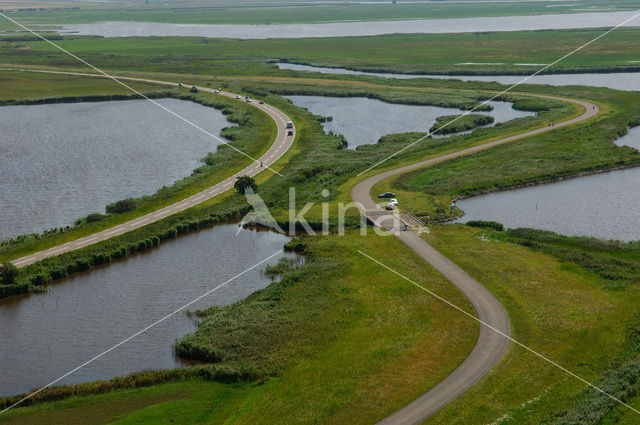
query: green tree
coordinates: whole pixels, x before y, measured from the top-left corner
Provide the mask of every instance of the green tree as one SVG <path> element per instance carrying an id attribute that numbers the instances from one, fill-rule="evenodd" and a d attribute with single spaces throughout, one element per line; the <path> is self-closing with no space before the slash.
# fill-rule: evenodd
<path id="1" fill-rule="evenodd" d="M 257 185 L 255 182 L 254 178 L 245 175 L 245 176 L 238 177 L 234 185 L 235 189 L 241 194 L 245 194 L 246 190 L 250 187 L 255 193 L 257 190 Z"/>
<path id="2" fill-rule="evenodd" d="M 6 262 L 0 265 L 0 283 L 5 284 L 13 284 L 19 272 L 18 268 L 11 263 Z"/>

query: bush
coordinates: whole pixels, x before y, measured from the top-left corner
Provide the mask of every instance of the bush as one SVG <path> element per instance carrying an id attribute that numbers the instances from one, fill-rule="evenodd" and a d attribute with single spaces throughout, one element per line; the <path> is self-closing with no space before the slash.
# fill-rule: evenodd
<path id="1" fill-rule="evenodd" d="M 467 226 L 479 228 L 485 228 L 492 229 L 496 231 L 501 231 L 505 230 L 503 224 L 493 221 L 471 220 L 466 223 Z"/>
<path id="2" fill-rule="evenodd" d="M 122 213 L 134 210 L 136 207 L 136 201 L 132 199 L 121 200 L 116 202 L 117 203 L 107 205 L 106 210 L 107 213 Z"/>
<path id="3" fill-rule="evenodd" d="M 0 284 L 4 284 L 7 285 L 15 283 L 15 279 L 19 272 L 18 268 L 8 261 L 0 265 Z"/>
<path id="4" fill-rule="evenodd" d="M 93 214 L 89 214 L 86 218 L 86 222 L 88 223 L 101 221 L 103 220 L 105 216 L 99 213 L 91 213 Z"/>
<path id="5" fill-rule="evenodd" d="M 237 190 L 237 192 L 241 194 L 245 194 L 246 190 L 250 187 L 255 193 L 257 190 L 257 185 L 254 178 L 245 175 L 238 178 L 237 179 L 233 187 Z"/>

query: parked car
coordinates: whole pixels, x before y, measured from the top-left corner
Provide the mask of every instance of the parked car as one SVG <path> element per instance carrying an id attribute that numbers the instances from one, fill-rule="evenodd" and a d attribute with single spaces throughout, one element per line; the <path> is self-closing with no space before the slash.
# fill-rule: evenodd
<path id="1" fill-rule="evenodd" d="M 379 193 L 378 198 L 394 198 L 395 196 L 395 194 L 391 192 L 386 192 L 384 193 L 380 194 Z"/>
<path id="2" fill-rule="evenodd" d="M 291 130 L 290 129 L 287 133 L 288 136 L 293 136 L 294 134 L 295 133 Z"/>
<path id="3" fill-rule="evenodd" d="M 397 199 L 393 198 L 389 200 L 389 203 L 395 204 L 397 207 L 398 203 Z"/>
<path id="4" fill-rule="evenodd" d="M 385 208 L 387 210 L 394 210 L 397 205 L 397 204 L 389 202 L 389 204 L 388 202 Z"/>

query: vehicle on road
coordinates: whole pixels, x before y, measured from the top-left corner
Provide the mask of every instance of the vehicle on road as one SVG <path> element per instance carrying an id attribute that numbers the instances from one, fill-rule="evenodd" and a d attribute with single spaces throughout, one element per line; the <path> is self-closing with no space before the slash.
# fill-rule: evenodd
<path id="1" fill-rule="evenodd" d="M 179 87 L 183 87 L 183 83 L 179 82 L 178 85 Z"/>
<path id="2" fill-rule="evenodd" d="M 214 93 L 218 94 L 222 91 L 219 89 L 220 88 L 216 89 L 215 88 Z"/>
<path id="3" fill-rule="evenodd" d="M 395 194 L 391 192 L 386 192 L 384 193 L 380 194 L 379 193 L 378 198 L 394 198 L 395 196 Z"/>
<path id="4" fill-rule="evenodd" d="M 396 208 L 397 204 L 389 202 L 385 207 L 386 210 L 394 210 Z"/>
<path id="5" fill-rule="evenodd" d="M 237 100 L 241 100 L 243 98 L 239 95 L 235 95 L 237 96 L 235 97 Z"/>
<path id="6" fill-rule="evenodd" d="M 197 86 L 193 85 L 189 91 L 192 93 L 198 93 L 198 89 Z"/>
<path id="7" fill-rule="evenodd" d="M 265 104 L 264 103 L 264 101 L 260 100 L 259 103 L 261 105 Z"/>
<path id="8" fill-rule="evenodd" d="M 287 133 L 288 136 L 293 136 L 294 134 L 295 133 L 291 130 L 290 129 Z"/>
<path id="9" fill-rule="evenodd" d="M 397 207 L 398 203 L 397 199 L 393 198 L 389 200 L 389 203 L 395 204 Z"/>
<path id="10" fill-rule="evenodd" d="M 290 121 L 286 123 L 286 128 L 288 129 L 293 128 L 293 122 Z"/>
<path id="11" fill-rule="evenodd" d="M 247 95 L 246 97 L 245 95 L 245 100 L 248 104 L 249 103 L 252 101 L 251 97 Z"/>

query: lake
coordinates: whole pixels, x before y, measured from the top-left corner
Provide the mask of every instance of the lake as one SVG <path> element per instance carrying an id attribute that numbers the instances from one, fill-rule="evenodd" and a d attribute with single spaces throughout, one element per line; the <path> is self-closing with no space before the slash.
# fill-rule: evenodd
<path id="1" fill-rule="evenodd" d="M 157 320 L 282 249 L 289 237 L 268 231 L 243 230 L 236 236 L 237 224 L 226 224 L 171 240 L 148 252 L 73 277 L 62 282 L 49 285 L 44 293 L 0 299 L 0 397 L 22 393 L 50 382 Z M 196 329 L 195 322 L 184 312 L 180 312 L 65 379 L 67 384 L 106 379 L 148 369 L 175 368 L 185 364 L 173 354 L 172 345 L 177 339 Z M 192 311 L 214 305 L 224 305 L 242 299 L 272 282 L 263 274 L 265 265 L 260 265 L 190 307 Z M 277 255 L 268 262 L 272 265 L 279 260 Z"/>
<path id="2" fill-rule="evenodd" d="M 307 109 L 314 114 L 326 117 L 331 116 L 334 120 L 322 124 L 326 132 L 332 131 L 336 134 L 343 134 L 352 149 L 362 145 L 375 143 L 383 136 L 394 133 L 417 132 L 426 132 L 431 128 L 438 116 L 461 114 L 466 112 L 458 109 L 428 106 L 393 104 L 374 99 L 355 97 L 297 96 L 287 96 L 295 105 Z M 536 115 L 534 113 L 514 110 L 511 103 L 503 102 L 488 102 L 494 109 L 486 114 L 493 116 L 495 120 L 494 124 L 517 118 Z"/>
<path id="3" fill-rule="evenodd" d="M 75 219 L 93 212 L 104 212 L 106 204 L 125 198 L 151 194 L 163 186 L 190 175 L 193 170 L 202 164 L 201 160 L 208 152 L 215 151 L 219 142 L 175 118 L 146 100 L 131 100 L 90 103 L 79 103 L 0 107 L 0 203 L 2 210 L 0 217 L 0 240 L 20 235 L 73 224 Z M 218 134 L 222 128 L 231 125 L 218 110 L 187 101 L 172 99 L 162 99 L 157 102 L 214 134 Z"/>
<path id="4" fill-rule="evenodd" d="M 366 36 L 397 33 L 446 33 L 512 31 L 612 27 L 620 24 L 634 15 L 637 11 L 627 12 L 581 13 L 566 15 L 541 15 L 440 19 L 426 19 L 362 22 L 350 22 L 299 24 L 221 25 L 195 24 L 179 24 L 144 22 L 114 21 L 80 24 L 63 25 L 63 32 L 110 37 L 159 36 L 197 36 L 202 37 L 248 39 L 324 37 L 355 36 Z M 626 26 L 640 25 L 640 20 L 630 22 Z"/>
<path id="5" fill-rule="evenodd" d="M 557 86 L 579 85 L 584 86 L 603 87 L 620 90 L 631 91 L 640 91 L 640 73 L 626 72 L 628 73 L 601 73 L 567 74 L 538 75 L 528 79 L 525 84 L 543 84 Z M 507 85 L 513 85 L 523 80 L 527 76 L 501 75 L 467 76 L 451 75 L 426 75 L 368 72 L 348 70 L 341 68 L 332 68 L 284 63 L 277 64 L 280 69 L 286 69 L 298 71 L 318 72 L 326 74 L 340 74 L 374 76 L 387 78 L 406 79 L 423 78 L 446 79 L 454 79 L 466 81 L 496 82 Z M 544 65 L 532 68 L 532 74 Z"/>
<path id="6" fill-rule="evenodd" d="M 560 182 L 522 188 L 515 190 L 494 193 L 461 200 L 457 204 L 465 213 L 460 222 L 472 220 L 493 220 L 502 223 L 508 228 L 525 227 L 548 230 L 571 236 L 584 235 L 607 239 L 614 239 L 626 241 L 640 240 L 640 168 L 631 168 L 577 178 Z M 625 136 L 617 140 L 615 144 L 631 146 L 636 148 L 640 147 L 640 127 L 636 127 Z"/>

